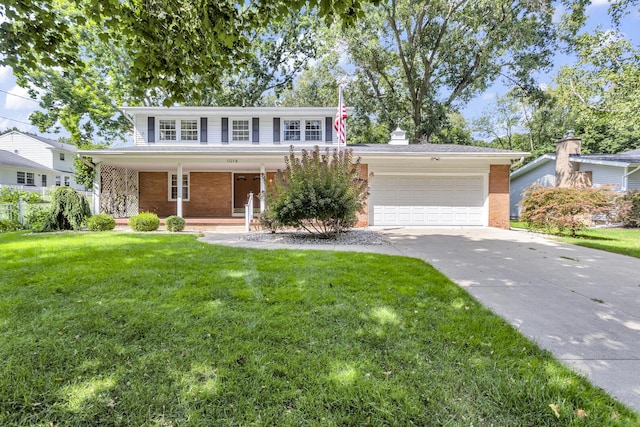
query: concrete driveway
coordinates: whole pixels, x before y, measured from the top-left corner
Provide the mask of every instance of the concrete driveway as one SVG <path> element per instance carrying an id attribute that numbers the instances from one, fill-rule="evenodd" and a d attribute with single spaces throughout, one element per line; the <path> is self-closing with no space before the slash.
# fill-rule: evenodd
<path id="1" fill-rule="evenodd" d="M 556 357 L 585 375 L 595 384 L 631 407 L 640 411 L 640 259 L 605 252 L 556 242 L 532 233 L 488 228 L 417 228 L 379 230 L 387 235 L 399 253 L 423 259 L 464 288 L 484 305 L 508 321 Z"/>
<path id="2" fill-rule="evenodd" d="M 202 240 L 210 243 L 259 248 L 346 250 L 404 255 L 425 260 L 462 287 L 487 307 L 505 319 L 556 357 L 585 375 L 595 384 L 634 409 L 640 411 L 640 259 L 605 252 L 556 242 L 533 233 L 478 227 L 460 228 L 380 228 L 376 230 L 386 235 L 392 245 L 368 246 L 311 245 L 306 247 L 242 241 L 237 234 L 206 233 Z"/>

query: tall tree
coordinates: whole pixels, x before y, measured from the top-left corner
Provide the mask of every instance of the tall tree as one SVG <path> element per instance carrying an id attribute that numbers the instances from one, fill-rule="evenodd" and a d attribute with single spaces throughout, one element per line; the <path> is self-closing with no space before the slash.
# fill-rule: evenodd
<path id="1" fill-rule="evenodd" d="M 74 35 L 74 27 L 92 21 L 100 27 L 99 38 L 104 41 L 127 40 L 126 49 L 131 60 L 129 74 L 135 96 L 143 97 L 150 88 L 162 88 L 167 95 L 164 100 L 165 105 L 186 101 L 190 93 L 203 93 L 221 87 L 221 78 L 228 69 L 251 60 L 252 56 L 251 45 L 253 32 L 265 27 L 272 22 L 281 22 L 290 18 L 293 13 L 314 9 L 318 11 L 319 16 L 329 20 L 338 15 L 348 24 L 361 13 L 362 0 L 261 0 L 240 3 L 229 0 L 78 0 L 73 2 L 79 13 L 70 15 L 59 7 L 59 0 L 7 0 L 0 8 L 5 20 L 0 26 L 0 64 L 13 66 L 14 70 L 31 69 L 44 65 L 82 72 L 86 65 L 81 43 Z"/>
<path id="2" fill-rule="evenodd" d="M 635 48 L 618 31 L 597 31 L 593 34 L 584 34 L 577 38 L 575 46 L 578 59 L 577 64 L 563 67 L 557 76 L 557 90 L 558 102 L 571 111 L 575 125 L 575 132 L 583 137 L 583 147 L 586 152 L 595 152 L 614 153 L 640 147 L 640 50 Z"/>
<path id="3" fill-rule="evenodd" d="M 552 20 L 554 10 L 549 0 L 534 1 L 478 0 L 388 0 L 379 7 L 369 7 L 365 16 L 348 35 L 351 57 L 355 65 L 357 78 L 366 84 L 366 89 L 376 108 L 371 113 L 391 127 L 400 124 L 411 129 L 413 142 L 429 142 L 453 110 L 487 87 L 500 76 L 525 88 L 533 87 L 532 73 L 548 65 L 554 49 L 555 29 Z"/>

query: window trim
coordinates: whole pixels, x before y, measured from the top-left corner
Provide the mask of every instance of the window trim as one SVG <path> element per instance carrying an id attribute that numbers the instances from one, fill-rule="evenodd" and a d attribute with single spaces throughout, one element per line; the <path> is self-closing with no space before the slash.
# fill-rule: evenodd
<path id="1" fill-rule="evenodd" d="M 282 143 L 322 143 L 327 142 L 326 139 L 325 130 L 323 125 L 325 120 L 321 117 L 281 117 L 280 136 Z M 285 121 L 300 121 L 300 140 L 289 140 L 285 139 Z M 320 138 L 316 140 L 306 140 L 306 127 L 308 121 L 319 121 L 319 126 Z"/>
<path id="2" fill-rule="evenodd" d="M 185 144 L 200 144 L 201 130 L 201 123 L 200 117 L 156 117 L 157 122 L 154 130 L 156 143 L 165 144 L 172 144 L 176 143 Z M 170 140 L 160 138 L 161 134 L 161 121 L 175 121 L 175 131 L 176 139 Z M 194 121 L 196 125 L 196 135 L 194 140 L 182 140 L 182 121 Z"/>
<path id="3" fill-rule="evenodd" d="M 168 201 L 177 201 L 177 198 L 172 198 L 172 178 L 175 174 L 177 177 L 177 173 L 171 172 L 167 173 L 168 177 L 167 182 L 168 189 L 168 193 L 167 195 Z M 181 201 L 189 201 L 191 195 L 190 176 L 190 172 L 184 172 L 184 170 L 182 175 L 187 177 L 187 198 L 183 197 Z M 184 194 L 184 188 L 183 190 L 183 196 Z"/>
<path id="4" fill-rule="evenodd" d="M 229 144 L 252 144 L 252 133 L 253 132 L 252 119 L 247 117 L 229 117 L 228 134 L 229 132 Z M 233 133 L 233 127 L 234 123 L 239 121 L 243 121 L 247 122 L 248 126 L 247 133 L 247 140 L 234 140 Z"/>

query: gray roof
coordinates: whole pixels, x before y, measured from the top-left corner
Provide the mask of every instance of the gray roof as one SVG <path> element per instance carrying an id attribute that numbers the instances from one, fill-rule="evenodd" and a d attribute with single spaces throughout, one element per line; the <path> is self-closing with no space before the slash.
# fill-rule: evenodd
<path id="1" fill-rule="evenodd" d="M 55 148 L 73 152 L 77 152 L 77 147 L 73 145 L 64 143 L 47 138 L 32 134 L 18 131 L 12 131 L 12 133 L 18 133 L 32 138 L 42 142 L 51 146 Z"/>
<path id="2" fill-rule="evenodd" d="M 640 149 L 637 149 L 616 154 L 598 154 L 572 155 L 569 157 L 583 160 L 585 159 L 605 161 L 619 162 L 632 163 L 640 163 Z"/>
<path id="3" fill-rule="evenodd" d="M 0 150 L 0 165 L 5 166 L 9 166 L 21 168 L 37 169 L 42 170 L 52 170 L 38 163 L 23 157 L 17 154 L 4 150 Z"/>

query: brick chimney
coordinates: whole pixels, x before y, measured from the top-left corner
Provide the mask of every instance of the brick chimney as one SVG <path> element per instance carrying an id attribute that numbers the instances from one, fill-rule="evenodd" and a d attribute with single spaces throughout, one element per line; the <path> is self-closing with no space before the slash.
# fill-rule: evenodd
<path id="1" fill-rule="evenodd" d="M 556 142 L 556 161 L 555 165 L 556 187 L 575 187 L 580 188 L 591 187 L 591 172 L 586 173 L 579 171 L 579 163 L 575 162 L 571 162 L 570 155 L 581 153 L 581 138 L 574 136 L 573 131 L 568 131 L 564 137 Z"/>

